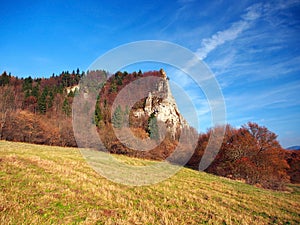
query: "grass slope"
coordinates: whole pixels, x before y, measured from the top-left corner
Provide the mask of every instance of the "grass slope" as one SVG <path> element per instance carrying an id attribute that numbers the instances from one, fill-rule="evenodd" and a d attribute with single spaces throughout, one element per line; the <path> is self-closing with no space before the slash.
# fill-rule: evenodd
<path id="1" fill-rule="evenodd" d="M 171 178 L 165 181 L 155 185 L 140 187 L 131 187 L 113 183 L 102 177 L 88 166 L 77 149 L 73 148 L 52 147 L 0 141 L 0 224 L 300 224 L 300 186 L 291 186 L 291 192 L 277 192 L 261 189 L 241 183 L 184 168 Z M 127 158 L 123 156 L 122 160 L 132 164 L 143 164 L 142 160 Z"/>

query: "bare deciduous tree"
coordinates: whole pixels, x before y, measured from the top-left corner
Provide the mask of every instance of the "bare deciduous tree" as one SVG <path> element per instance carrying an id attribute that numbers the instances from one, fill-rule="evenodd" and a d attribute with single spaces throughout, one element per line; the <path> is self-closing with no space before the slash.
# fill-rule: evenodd
<path id="1" fill-rule="evenodd" d="M 0 88 L 0 140 L 2 139 L 2 135 L 3 129 L 8 118 L 10 113 L 14 110 L 15 106 L 15 97 L 14 92 L 12 87 L 7 86 Z"/>

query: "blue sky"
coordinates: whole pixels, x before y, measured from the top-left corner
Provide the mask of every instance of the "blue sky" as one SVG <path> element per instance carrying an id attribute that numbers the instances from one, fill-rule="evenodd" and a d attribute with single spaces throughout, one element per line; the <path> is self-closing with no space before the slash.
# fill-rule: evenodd
<path id="1" fill-rule="evenodd" d="M 280 143 L 285 147 L 300 144 L 300 47 L 299 43 L 300 29 L 300 0 L 253 1 L 195 1 L 191 0 L 165 1 L 67 1 L 1 1 L 0 17 L 0 71 L 7 71 L 19 77 L 33 76 L 48 77 L 53 73 L 79 68 L 84 70 L 97 58 L 109 50 L 125 43 L 143 40 L 160 40 L 173 42 L 189 49 L 205 62 L 214 74 L 221 87 L 226 105 L 228 123 L 237 127 L 249 121 L 256 122 L 267 127 L 278 135 Z M 205 131 L 210 125 L 210 110 L 203 94 L 193 86 L 193 82 L 171 68 L 167 68 L 168 76 L 175 82 L 180 83 L 192 100 L 197 109 L 200 122 L 200 130 Z M 152 65 L 141 69 L 159 69 Z"/>

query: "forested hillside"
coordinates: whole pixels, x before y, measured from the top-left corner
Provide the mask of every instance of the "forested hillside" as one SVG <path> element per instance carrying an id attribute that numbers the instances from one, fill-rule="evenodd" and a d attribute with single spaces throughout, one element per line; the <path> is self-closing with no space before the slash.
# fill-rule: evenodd
<path id="1" fill-rule="evenodd" d="M 49 78 L 35 78 L 29 77 L 21 79 L 5 72 L 0 76 L 0 112 L 1 116 L 0 127 L 0 137 L 5 140 L 26 142 L 51 145 L 72 146 L 77 146 L 72 134 L 71 117 L 71 105 L 75 92 L 67 88 L 77 85 L 84 72 L 80 73 L 79 69 L 70 73 L 67 71 L 57 75 L 53 75 Z"/>
<path id="2" fill-rule="evenodd" d="M 11 141 L 25 142 L 48 145 L 67 146 L 77 146 L 72 127 L 72 103 L 75 95 L 84 94 L 78 85 L 83 76 L 100 76 L 110 77 L 103 84 L 95 105 L 93 122 L 97 129 L 99 135 L 105 146 L 111 153 L 124 154 L 130 156 L 158 160 L 167 159 L 177 146 L 181 133 L 188 133 L 195 136 L 198 140 L 194 153 L 187 166 L 197 170 L 210 137 L 217 128 L 213 128 L 202 134 L 198 134 L 194 128 L 186 126 L 182 127 L 176 127 L 176 132 L 172 134 L 167 132 L 158 146 L 149 151 L 138 151 L 122 144 L 116 136 L 113 128 L 118 129 L 125 139 L 129 128 L 139 139 L 158 141 L 157 125 L 159 121 L 156 110 L 145 114 L 147 98 L 143 98 L 130 108 L 121 105 L 112 110 L 112 105 L 117 95 L 125 86 L 142 77 L 154 77 L 167 79 L 161 71 L 139 72 L 130 73 L 124 72 L 118 72 L 110 76 L 104 71 L 94 71 L 82 72 L 78 69 L 71 72 L 65 71 L 57 75 L 53 74 L 50 78 L 19 78 L 5 72 L 0 76 L 0 139 Z M 266 188 L 284 189 L 287 182 L 299 183 L 299 164 L 300 160 L 299 151 L 285 151 L 277 141 L 277 135 L 265 128 L 254 123 L 249 123 L 238 129 L 227 125 L 225 137 L 222 141 L 221 149 L 213 162 L 206 170 L 207 172 L 234 179 Z M 152 98 L 151 102 L 156 102 L 157 106 L 163 102 L 165 97 Z M 182 146 L 190 147 L 189 140 L 185 140 Z M 150 86 L 157 87 L 157 82 L 146 84 Z M 122 127 L 126 121 L 131 127 Z"/>

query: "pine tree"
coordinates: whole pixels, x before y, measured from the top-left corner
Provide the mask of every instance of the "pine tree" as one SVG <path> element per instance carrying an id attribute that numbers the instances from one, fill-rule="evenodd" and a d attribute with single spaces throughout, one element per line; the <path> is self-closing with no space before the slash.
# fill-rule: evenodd
<path id="1" fill-rule="evenodd" d="M 102 120 L 102 115 L 101 110 L 99 106 L 99 102 L 97 101 L 95 109 L 95 120 L 94 118 L 96 126 L 98 126 L 100 121 Z"/>
<path id="2" fill-rule="evenodd" d="M 49 97 L 47 103 L 47 108 L 51 108 L 53 105 L 54 95 L 52 91 L 49 92 Z"/>
<path id="3" fill-rule="evenodd" d="M 27 99 L 31 94 L 30 90 L 26 90 L 25 93 L 25 99 Z"/>
<path id="4" fill-rule="evenodd" d="M 45 88 L 42 93 L 40 97 L 38 99 L 38 109 L 41 114 L 45 114 L 47 109 L 47 100 L 48 90 Z"/>
<path id="5" fill-rule="evenodd" d="M 127 104 L 124 111 L 123 122 L 123 123 L 125 126 L 129 126 L 129 118 L 130 110 Z"/>
<path id="6" fill-rule="evenodd" d="M 115 82 L 113 81 L 111 84 L 110 93 L 114 93 L 117 92 L 117 86 Z"/>
<path id="7" fill-rule="evenodd" d="M 116 128 L 121 128 L 123 124 L 123 113 L 120 105 L 118 105 L 114 112 L 112 119 L 113 126 Z"/>
<path id="8" fill-rule="evenodd" d="M 138 76 L 142 76 L 142 71 L 140 69 L 138 72 Z"/>
<path id="9" fill-rule="evenodd" d="M 10 76 L 8 75 L 7 74 L 5 70 L 4 72 L 0 77 L 0 86 L 4 86 L 8 84 L 9 84 L 10 80 Z"/>
<path id="10" fill-rule="evenodd" d="M 151 114 L 151 115 L 148 121 L 148 131 L 151 139 L 158 140 L 159 138 L 159 132 L 157 122 L 157 118 L 153 115 L 155 114 Z"/>
<path id="11" fill-rule="evenodd" d="M 63 103 L 62 109 L 65 114 L 65 115 L 70 116 L 71 114 L 71 107 L 67 98 L 66 97 Z"/>
<path id="12" fill-rule="evenodd" d="M 30 75 L 28 78 L 25 78 L 23 84 L 22 89 L 24 92 L 28 90 L 32 90 L 32 86 L 33 80 Z"/>
<path id="13" fill-rule="evenodd" d="M 118 71 L 115 75 L 116 84 L 119 86 L 123 84 L 122 79 L 123 79 L 123 75 L 122 72 Z"/>
<path id="14" fill-rule="evenodd" d="M 39 97 L 39 85 L 36 85 L 36 86 L 32 88 L 31 95 L 34 96 L 37 100 Z"/>
<path id="15" fill-rule="evenodd" d="M 130 111 L 130 110 L 128 105 L 126 105 L 124 113 L 125 115 L 129 115 Z"/>

